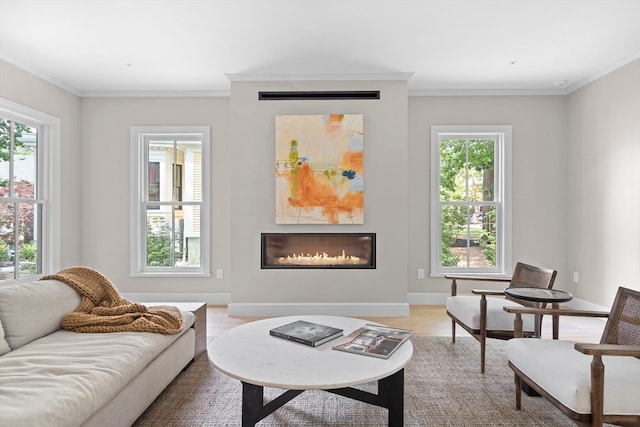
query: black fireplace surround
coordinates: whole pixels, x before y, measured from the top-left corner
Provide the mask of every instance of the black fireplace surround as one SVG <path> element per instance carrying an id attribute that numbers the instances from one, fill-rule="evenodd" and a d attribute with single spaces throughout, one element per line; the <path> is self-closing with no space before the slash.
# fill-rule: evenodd
<path id="1" fill-rule="evenodd" d="M 261 269 L 376 269 L 376 233 L 261 233 Z"/>

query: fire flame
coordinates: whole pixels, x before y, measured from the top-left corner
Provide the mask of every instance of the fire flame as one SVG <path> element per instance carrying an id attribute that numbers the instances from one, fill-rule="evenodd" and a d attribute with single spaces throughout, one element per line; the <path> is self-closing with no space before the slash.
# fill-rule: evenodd
<path id="1" fill-rule="evenodd" d="M 347 265 L 360 264 L 362 263 L 361 258 L 356 256 L 346 255 L 344 249 L 341 255 L 335 256 L 330 256 L 324 252 L 320 255 L 317 251 L 315 255 L 307 254 L 297 254 L 289 255 L 278 258 L 278 263 L 281 264 L 304 265 Z"/>

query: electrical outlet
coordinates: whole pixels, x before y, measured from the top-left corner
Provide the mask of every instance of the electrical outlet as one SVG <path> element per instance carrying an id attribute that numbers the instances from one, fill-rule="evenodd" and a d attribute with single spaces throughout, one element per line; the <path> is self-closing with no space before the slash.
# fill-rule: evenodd
<path id="1" fill-rule="evenodd" d="M 417 277 L 420 279 L 424 279 L 425 277 L 425 269 L 423 268 L 418 268 L 417 273 Z"/>
<path id="2" fill-rule="evenodd" d="M 220 269 L 216 269 L 216 278 L 219 279 L 223 279 L 224 275 L 223 273 L 223 269 L 219 268 Z"/>
<path id="3" fill-rule="evenodd" d="M 573 272 L 573 281 L 574 283 L 578 283 L 579 281 L 579 273 L 577 272 Z"/>

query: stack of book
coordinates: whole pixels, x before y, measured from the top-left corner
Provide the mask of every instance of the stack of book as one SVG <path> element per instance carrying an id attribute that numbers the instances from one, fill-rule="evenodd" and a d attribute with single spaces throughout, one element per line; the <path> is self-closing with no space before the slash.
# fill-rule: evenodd
<path id="1" fill-rule="evenodd" d="M 270 330 L 270 335 L 281 338 L 300 343 L 314 347 L 321 345 L 336 338 L 343 336 L 343 329 L 336 328 L 301 320 L 299 320 Z"/>

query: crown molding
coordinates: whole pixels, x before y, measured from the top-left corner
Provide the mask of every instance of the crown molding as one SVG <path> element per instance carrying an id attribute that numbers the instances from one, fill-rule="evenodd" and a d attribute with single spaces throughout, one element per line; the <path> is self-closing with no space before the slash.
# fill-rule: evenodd
<path id="1" fill-rule="evenodd" d="M 640 58 L 640 49 L 637 49 L 626 56 L 608 65 L 587 77 L 573 84 L 566 88 L 566 94 L 573 92 L 582 87 L 597 80 L 614 71 L 621 68 L 634 61 Z"/>
<path id="2" fill-rule="evenodd" d="M 621 59 L 610 64 L 587 77 L 566 87 L 551 89 L 408 89 L 408 96 L 412 97 L 477 96 L 560 96 L 569 94 L 640 58 L 640 48 Z M 223 97 L 231 97 L 231 90 L 173 91 L 83 91 L 59 81 L 44 73 L 24 63 L 2 54 L 0 59 L 68 92 L 79 97 Z M 224 73 L 229 81 L 361 81 L 409 80 L 415 74 L 411 72 L 396 73 Z"/>
<path id="3" fill-rule="evenodd" d="M 70 86 L 55 79 L 45 73 L 43 73 L 27 64 L 17 60 L 9 56 L 3 54 L 0 55 L 0 59 L 37 77 L 49 83 L 58 87 L 67 92 L 80 97 L 83 96 L 81 91 L 74 87 Z"/>
<path id="4" fill-rule="evenodd" d="M 421 96 L 430 97 L 440 97 L 487 96 L 547 96 L 551 95 L 556 96 L 567 94 L 566 90 L 539 89 L 441 89 L 443 90 L 435 89 L 431 90 L 409 90 L 408 95 L 412 97 L 417 97 Z"/>
<path id="5" fill-rule="evenodd" d="M 225 75 L 231 82 L 240 81 L 341 81 L 360 81 L 383 80 L 408 80 L 413 76 L 414 72 L 396 72 L 394 73 L 225 73 Z"/>
<path id="6" fill-rule="evenodd" d="M 83 91 L 80 96 L 85 97 L 146 97 L 150 98 L 155 97 L 184 97 L 188 98 L 203 97 L 230 97 L 231 95 L 230 91 L 226 90 L 220 90 L 216 91 Z"/>

